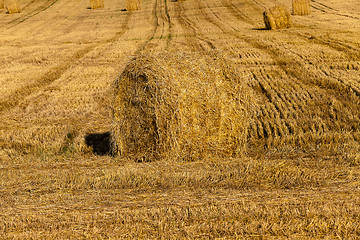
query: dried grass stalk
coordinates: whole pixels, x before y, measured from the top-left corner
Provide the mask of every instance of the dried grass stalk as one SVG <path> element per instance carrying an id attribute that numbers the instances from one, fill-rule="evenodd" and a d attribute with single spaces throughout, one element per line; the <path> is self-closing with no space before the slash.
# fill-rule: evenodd
<path id="1" fill-rule="evenodd" d="M 146 55 L 140 55 L 134 58 L 115 82 L 115 97 L 113 105 L 113 117 L 112 136 L 115 147 L 114 151 L 124 156 L 144 161 L 164 157 L 169 157 L 177 159 L 195 160 L 208 156 L 233 156 L 240 155 L 245 149 L 248 124 L 248 109 L 250 105 L 250 101 L 254 101 L 251 90 L 244 83 L 244 79 L 238 75 L 225 59 L 219 57 L 215 54 L 205 56 L 198 53 L 177 53 Z"/>
<path id="2" fill-rule="evenodd" d="M 310 0 L 292 0 L 292 14 L 295 15 L 310 15 L 311 13 L 311 7 Z"/>
<path id="3" fill-rule="evenodd" d="M 104 0 L 90 0 L 91 8 L 91 9 L 95 9 L 104 8 Z"/>
<path id="4" fill-rule="evenodd" d="M 6 11 L 6 13 L 11 14 L 20 13 L 21 11 L 18 0 L 8 0 L 4 2 L 5 7 Z"/>
<path id="5" fill-rule="evenodd" d="M 263 14 L 265 25 L 267 29 L 271 30 L 275 29 L 290 28 L 292 25 L 290 12 L 289 11 L 285 6 L 281 5 L 278 5 L 274 7 L 266 10 Z"/>
<path id="6" fill-rule="evenodd" d="M 135 11 L 140 9 L 141 7 L 141 0 L 126 0 L 126 10 L 129 11 Z"/>

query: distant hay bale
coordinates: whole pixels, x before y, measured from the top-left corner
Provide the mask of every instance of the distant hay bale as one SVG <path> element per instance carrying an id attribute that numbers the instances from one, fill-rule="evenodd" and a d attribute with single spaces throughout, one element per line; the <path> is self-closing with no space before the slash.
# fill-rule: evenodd
<path id="1" fill-rule="evenodd" d="M 248 109 L 253 98 L 251 89 L 244 83 L 244 79 L 230 66 L 226 60 L 215 55 L 204 56 L 198 53 L 181 52 L 149 55 L 140 55 L 134 58 L 115 82 L 115 96 L 113 104 L 113 115 L 112 136 L 115 153 L 141 161 L 146 161 L 163 157 L 169 157 L 177 159 L 195 160 L 208 156 L 235 156 L 241 154 L 245 149 L 248 124 Z"/>
<path id="2" fill-rule="evenodd" d="M 8 1 L 4 1 L 4 6 L 6 10 L 6 13 L 11 14 L 20 13 L 21 11 L 18 1 L 19 0 L 6 0 Z"/>
<path id="3" fill-rule="evenodd" d="M 141 0 L 126 0 L 126 10 L 129 11 L 135 11 L 140 9 L 141 7 Z"/>
<path id="4" fill-rule="evenodd" d="M 95 9 L 104 8 L 104 0 L 90 0 L 91 9 Z"/>
<path id="5" fill-rule="evenodd" d="M 290 28 L 292 24 L 291 20 L 291 16 L 290 13 L 285 6 L 281 5 L 278 5 L 274 7 L 266 10 L 263 14 L 265 25 L 267 29 L 271 30 L 275 29 Z"/>
<path id="6" fill-rule="evenodd" d="M 310 15 L 311 13 L 311 7 L 310 0 L 292 0 L 292 14 L 295 15 Z"/>

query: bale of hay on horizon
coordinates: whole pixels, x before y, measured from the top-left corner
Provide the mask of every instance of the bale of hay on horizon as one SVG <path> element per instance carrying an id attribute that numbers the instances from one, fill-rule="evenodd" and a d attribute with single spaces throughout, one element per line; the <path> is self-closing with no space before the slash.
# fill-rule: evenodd
<path id="1" fill-rule="evenodd" d="M 278 5 L 273 7 L 266 10 L 263 14 L 264 21 L 266 28 L 267 29 L 272 30 L 277 29 L 290 28 L 292 25 L 291 17 L 290 12 L 285 6 L 281 5 Z"/>
<path id="2" fill-rule="evenodd" d="M 180 52 L 145 55 L 139 55 L 132 60 L 114 83 L 115 95 L 113 107 L 112 139 L 115 153 L 140 161 L 147 161 L 165 157 L 173 159 L 195 160 L 210 156 L 234 156 L 241 155 L 245 150 L 248 125 L 248 109 L 253 98 L 251 89 L 244 83 L 244 79 L 236 73 L 226 60 L 215 55 L 203 55 L 191 52 L 181 53 Z"/>
<path id="3" fill-rule="evenodd" d="M 141 0 L 126 0 L 126 7 L 125 7 L 127 11 L 133 11 L 140 10 L 141 8 Z"/>
<path id="4" fill-rule="evenodd" d="M 310 0 L 292 0 L 292 14 L 295 15 L 310 15 L 311 13 L 311 7 Z"/>
<path id="5" fill-rule="evenodd" d="M 6 13 L 11 14 L 20 13 L 21 11 L 21 10 L 18 0 L 8 0 L 4 1 L 4 6 L 6 10 Z"/>
<path id="6" fill-rule="evenodd" d="M 90 0 L 91 9 L 95 9 L 104 8 L 104 0 Z"/>

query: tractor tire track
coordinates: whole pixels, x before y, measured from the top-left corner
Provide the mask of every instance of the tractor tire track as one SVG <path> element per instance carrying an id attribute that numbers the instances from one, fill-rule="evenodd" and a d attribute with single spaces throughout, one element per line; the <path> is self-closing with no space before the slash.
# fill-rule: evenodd
<path id="1" fill-rule="evenodd" d="M 359 19 L 360 21 L 360 17 L 359 17 L 352 15 L 340 13 L 339 12 L 338 10 L 317 1 L 313 0 L 311 0 L 311 4 L 313 8 L 320 11 L 324 13 L 327 13 L 337 15 L 343 17 L 354 19 Z"/>
<path id="2" fill-rule="evenodd" d="M 20 24 L 46 10 L 53 6 L 54 4 L 58 2 L 58 0 L 54 0 L 45 3 L 29 13 L 25 14 L 25 15 L 13 20 L 3 27 L 4 28 L 8 30 Z M 37 2 L 34 0 L 25 6 L 24 8 L 26 8 L 35 2 Z"/>
<path id="3" fill-rule="evenodd" d="M 348 59 L 352 61 L 359 61 L 360 59 L 360 48 L 355 47 L 345 43 L 339 41 L 333 40 L 329 38 L 325 39 L 320 37 L 315 36 L 312 34 L 296 32 L 295 34 L 308 42 L 312 44 L 317 44 L 329 47 L 337 51 L 342 52 L 347 55 Z"/>
<path id="4" fill-rule="evenodd" d="M 190 20 L 190 19 L 185 17 L 183 13 L 184 13 L 184 9 L 183 2 L 179 2 L 175 7 L 175 16 L 182 28 L 186 37 L 187 44 L 193 49 L 196 50 L 206 52 L 210 49 L 215 49 L 215 47 L 210 41 L 203 37 L 201 35 L 198 31 L 195 23 Z"/>
<path id="5" fill-rule="evenodd" d="M 245 12 L 238 9 L 232 1 L 228 0 L 222 0 L 222 5 L 227 8 L 228 8 L 232 15 L 233 15 L 239 20 L 252 25 L 254 26 L 254 23 Z"/>
<path id="6" fill-rule="evenodd" d="M 168 48 L 170 41 L 171 41 L 173 36 L 172 29 L 172 25 L 170 13 L 169 14 L 168 1 L 166 0 L 164 0 L 165 6 L 165 10 L 164 8 L 165 12 L 166 19 L 168 26 L 168 30 L 169 34 L 167 39 L 167 43 L 166 45 Z"/>
<path id="7" fill-rule="evenodd" d="M 154 51 L 158 48 L 160 48 L 159 50 L 167 48 L 172 38 L 171 28 L 172 24 L 171 19 L 169 14 L 166 0 L 155 0 L 154 3 L 152 12 L 153 18 L 153 28 L 152 32 L 147 40 L 135 51 L 135 56 L 141 52 L 148 51 Z M 160 45 L 160 41 L 165 39 L 164 47 Z"/>
<path id="8" fill-rule="evenodd" d="M 143 51 L 150 41 L 154 39 L 155 35 L 158 30 L 159 26 L 158 14 L 157 12 L 158 4 L 158 0 L 155 0 L 154 2 L 153 11 L 152 9 L 153 15 L 153 30 L 149 38 L 140 46 L 138 50 L 135 51 L 135 54 L 139 54 L 142 50 Z"/>

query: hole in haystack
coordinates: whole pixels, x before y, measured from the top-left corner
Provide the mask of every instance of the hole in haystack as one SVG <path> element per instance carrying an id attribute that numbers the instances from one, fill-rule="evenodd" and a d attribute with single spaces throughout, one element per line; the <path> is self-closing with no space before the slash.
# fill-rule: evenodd
<path id="1" fill-rule="evenodd" d="M 91 147 L 94 154 L 99 155 L 112 155 L 111 142 L 111 136 L 110 132 L 106 132 L 104 133 L 95 133 L 87 134 L 85 137 L 85 144 L 90 147 Z"/>

